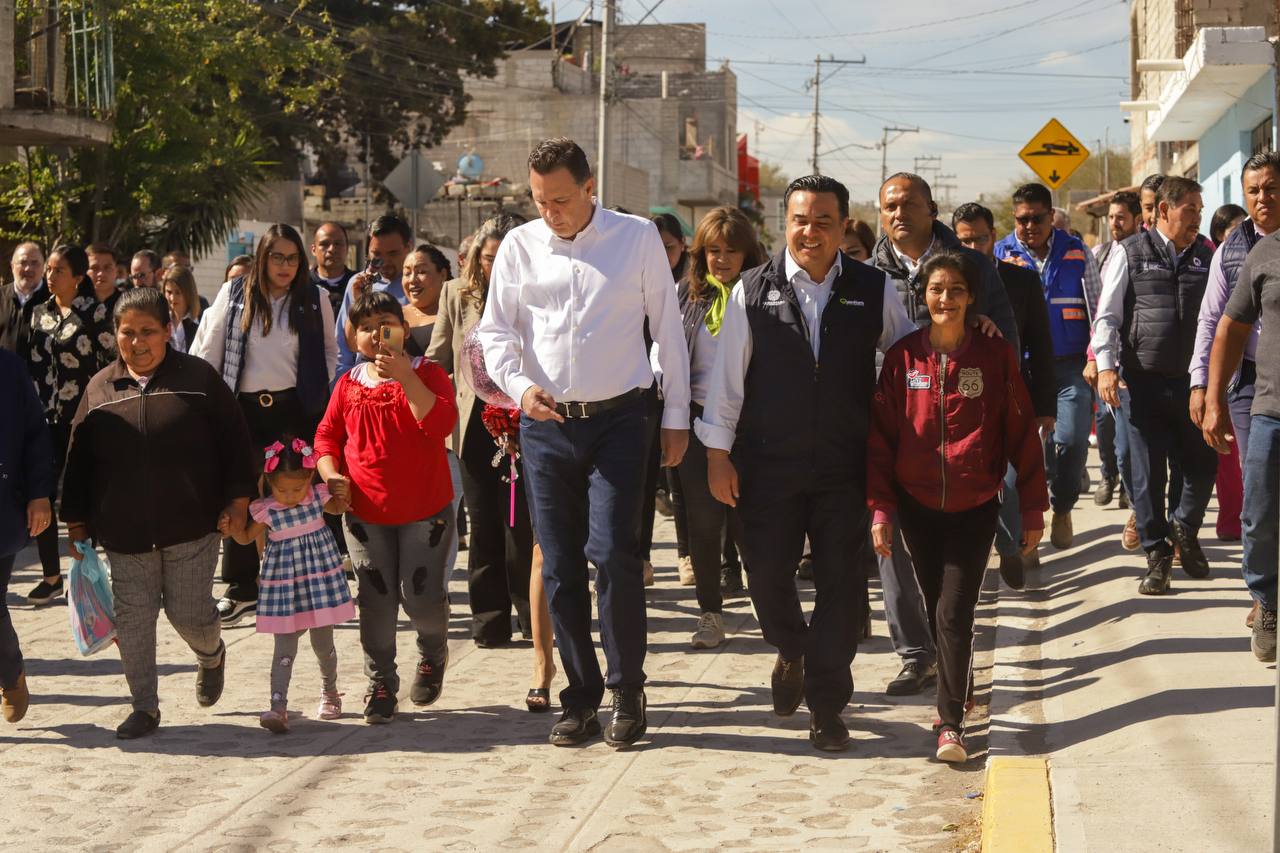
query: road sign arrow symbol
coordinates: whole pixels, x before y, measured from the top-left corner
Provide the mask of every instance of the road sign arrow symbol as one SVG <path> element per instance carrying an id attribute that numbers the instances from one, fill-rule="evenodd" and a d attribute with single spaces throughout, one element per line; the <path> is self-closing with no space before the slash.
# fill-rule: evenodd
<path id="1" fill-rule="evenodd" d="M 1057 170 L 1055 168 L 1049 177 L 1051 181 L 1055 183 L 1059 181 L 1060 177 Z"/>

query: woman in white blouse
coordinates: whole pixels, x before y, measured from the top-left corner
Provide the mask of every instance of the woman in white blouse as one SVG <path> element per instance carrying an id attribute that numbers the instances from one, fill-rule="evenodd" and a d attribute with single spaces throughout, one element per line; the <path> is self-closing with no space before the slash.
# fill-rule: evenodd
<path id="1" fill-rule="evenodd" d="M 190 351 L 218 369 L 241 405 L 256 449 L 260 450 L 286 433 L 311 441 L 326 406 L 337 358 L 332 308 L 326 295 L 310 281 L 304 244 L 297 231 L 288 224 L 271 225 L 259 243 L 249 274 L 226 282 L 203 318 Z M 223 579 L 230 585 L 217 605 L 224 625 L 233 625 L 256 611 L 258 559 L 257 548 L 225 541 Z"/>
<path id="2" fill-rule="evenodd" d="M 172 334 L 169 345 L 174 350 L 185 353 L 190 352 L 198 329 L 201 307 L 194 277 L 189 269 L 175 265 L 164 273 L 161 285 L 163 293 L 171 311 Z"/>

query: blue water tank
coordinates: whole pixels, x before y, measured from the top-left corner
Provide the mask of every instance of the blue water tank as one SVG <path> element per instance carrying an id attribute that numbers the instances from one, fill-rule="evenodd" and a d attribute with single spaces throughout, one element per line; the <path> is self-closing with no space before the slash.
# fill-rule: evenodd
<path id="1" fill-rule="evenodd" d="M 459 174 L 470 180 L 478 180 L 483 173 L 484 167 L 484 163 L 482 159 L 472 152 L 463 156 L 459 159 L 457 169 Z"/>

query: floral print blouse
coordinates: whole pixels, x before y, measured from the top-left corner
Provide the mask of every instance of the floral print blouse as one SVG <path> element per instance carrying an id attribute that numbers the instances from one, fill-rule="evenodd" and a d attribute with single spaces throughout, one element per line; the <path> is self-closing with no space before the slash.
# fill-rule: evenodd
<path id="1" fill-rule="evenodd" d="M 28 356 L 28 363 L 48 422 L 52 425 L 70 425 L 89 380 L 104 367 L 115 360 L 116 348 L 108 306 L 91 298 L 77 297 L 68 313 L 64 317 L 54 297 L 50 296 L 47 301 L 35 307 L 32 314 Z"/>

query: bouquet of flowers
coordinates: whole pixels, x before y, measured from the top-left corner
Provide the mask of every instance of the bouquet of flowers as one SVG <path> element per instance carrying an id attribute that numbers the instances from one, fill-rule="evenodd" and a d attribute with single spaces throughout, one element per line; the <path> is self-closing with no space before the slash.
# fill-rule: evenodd
<path id="1" fill-rule="evenodd" d="M 464 340 L 461 370 L 463 377 L 485 404 L 481 413 L 482 421 L 487 431 L 494 439 L 498 449 L 492 460 L 492 466 L 497 468 L 506 460 L 509 467 L 508 474 L 501 478 L 510 485 L 509 526 L 515 527 L 517 461 L 520 457 L 518 440 L 520 407 L 502 391 L 488 374 L 483 357 L 483 352 L 473 328 Z"/>

